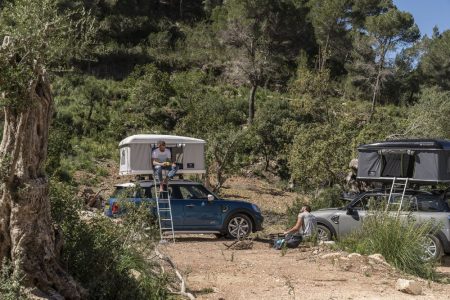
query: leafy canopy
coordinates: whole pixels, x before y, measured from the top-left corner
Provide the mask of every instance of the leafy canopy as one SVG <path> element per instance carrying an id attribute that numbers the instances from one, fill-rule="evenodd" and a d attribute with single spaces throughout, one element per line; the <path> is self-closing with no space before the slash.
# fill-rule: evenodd
<path id="1" fill-rule="evenodd" d="M 38 77 L 48 70 L 58 69 L 72 58 L 80 58 L 95 33 L 93 21 L 83 9 L 64 11 L 58 7 L 58 0 L 44 0 L 40 1 L 34 0 L 17 0 L 15 1 L 7 1 L 0 13 L 0 91 L 3 101 L 7 98 L 6 104 L 25 105 L 25 99 L 29 98 L 29 90 Z"/>

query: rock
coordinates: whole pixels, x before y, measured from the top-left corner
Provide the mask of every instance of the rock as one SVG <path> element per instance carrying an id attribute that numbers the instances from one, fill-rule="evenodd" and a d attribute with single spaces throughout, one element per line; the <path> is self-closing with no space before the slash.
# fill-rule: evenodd
<path id="1" fill-rule="evenodd" d="M 341 257 L 341 253 L 337 252 L 333 253 L 330 253 L 322 255 L 321 258 L 324 259 L 334 258 Z"/>
<path id="2" fill-rule="evenodd" d="M 396 283 L 396 289 L 404 293 L 410 294 L 413 295 L 421 295 L 422 293 L 422 289 L 421 285 L 417 282 L 416 281 L 399 278 Z"/>
<path id="3" fill-rule="evenodd" d="M 371 266 L 363 265 L 365 266 L 361 266 L 360 270 L 362 271 L 360 272 L 366 276 L 371 276 L 373 271 L 372 267 Z"/>
<path id="4" fill-rule="evenodd" d="M 351 168 L 357 170 L 358 168 L 358 159 L 352 159 L 349 164 L 349 168 Z"/>
<path id="5" fill-rule="evenodd" d="M 347 256 L 349 259 L 355 258 L 359 258 L 363 256 L 362 255 L 358 253 L 352 253 Z"/>
<path id="6" fill-rule="evenodd" d="M 369 255 L 368 258 L 380 263 L 387 264 L 387 263 L 384 257 L 382 256 L 384 255 L 378 254 L 371 254 L 373 255 Z"/>
<path id="7" fill-rule="evenodd" d="M 321 241 L 320 240 L 319 245 L 334 245 L 335 243 L 335 241 Z"/>
<path id="8" fill-rule="evenodd" d="M 131 276 L 135 278 L 136 280 L 140 280 L 139 279 L 141 276 L 141 272 L 138 271 L 134 269 L 132 269 L 129 271 Z"/>
<path id="9" fill-rule="evenodd" d="M 319 253 L 319 250 L 314 250 L 313 253 L 313 255 L 315 255 Z"/>

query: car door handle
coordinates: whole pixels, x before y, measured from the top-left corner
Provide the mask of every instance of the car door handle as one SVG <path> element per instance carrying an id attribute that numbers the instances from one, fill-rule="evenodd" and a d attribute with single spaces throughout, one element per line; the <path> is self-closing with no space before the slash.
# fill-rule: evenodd
<path id="1" fill-rule="evenodd" d="M 193 204 L 188 204 L 190 205 L 186 205 L 186 207 L 195 207 L 195 205 Z"/>

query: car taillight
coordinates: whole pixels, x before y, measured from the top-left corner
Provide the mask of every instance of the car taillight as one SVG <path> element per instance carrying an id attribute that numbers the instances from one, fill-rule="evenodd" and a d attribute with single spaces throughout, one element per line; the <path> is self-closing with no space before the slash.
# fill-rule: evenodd
<path id="1" fill-rule="evenodd" d="M 117 214 L 119 211 L 119 207 L 117 203 L 113 203 L 111 208 L 112 214 Z"/>

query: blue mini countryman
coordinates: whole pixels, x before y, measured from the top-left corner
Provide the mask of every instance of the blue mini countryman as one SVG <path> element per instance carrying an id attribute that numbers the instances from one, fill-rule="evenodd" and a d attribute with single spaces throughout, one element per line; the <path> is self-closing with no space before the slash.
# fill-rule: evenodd
<path id="1" fill-rule="evenodd" d="M 246 236 L 251 233 L 262 230 L 263 217 L 258 206 L 254 204 L 243 201 L 222 199 L 217 196 L 207 189 L 201 183 L 185 180 L 174 180 L 169 183 L 168 190 L 171 196 L 171 201 L 173 225 L 175 233 L 207 233 L 214 234 L 219 237 L 226 236 L 233 238 L 240 236 Z M 106 215 L 111 217 L 118 216 L 122 212 L 121 207 L 121 203 L 124 199 L 138 203 L 143 201 L 156 202 L 154 181 L 138 181 L 115 185 L 116 189 L 106 205 L 105 210 Z"/>

